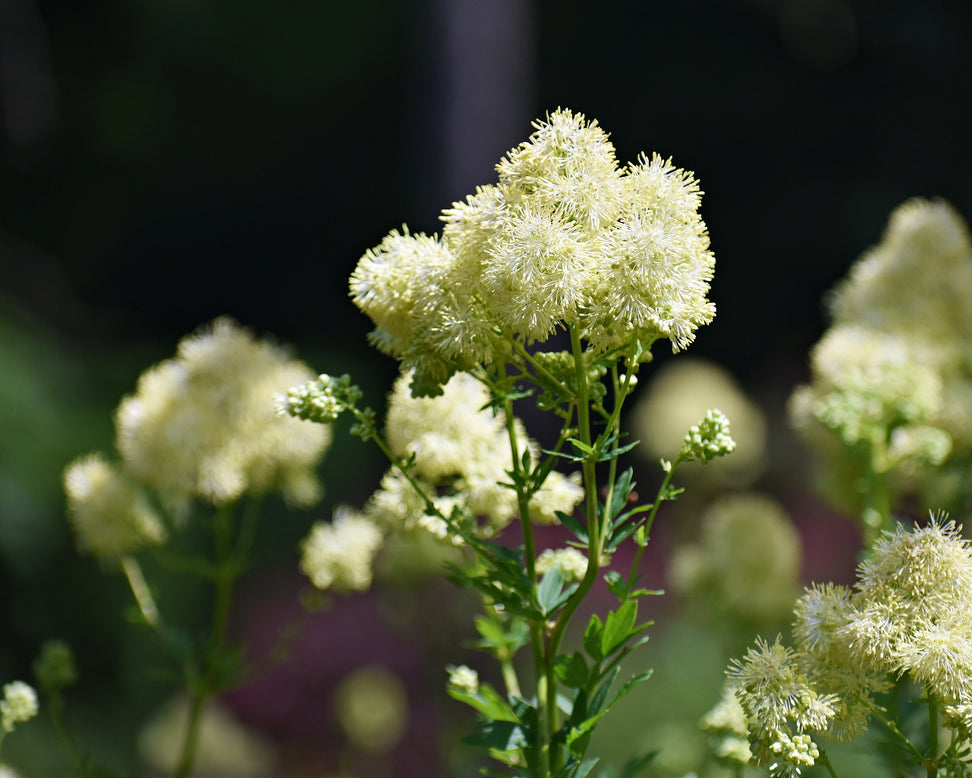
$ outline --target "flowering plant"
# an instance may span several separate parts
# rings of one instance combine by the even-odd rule
[[[690,429],[674,459],[661,461],[665,477],[653,503],[637,507],[631,470],[619,471],[619,457],[637,443],[623,438],[620,414],[655,341],[668,340],[676,352],[689,345],[697,328],[713,320],[714,306],[706,297],[714,267],[706,229],[698,213],[701,192],[694,178],[656,155],[620,169],[606,133],[580,115],[558,110],[497,165],[499,180],[443,212],[441,237],[395,231],[362,257],[349,282],[353,301],[374,320],[373,345],[400,360],[403,373],[391,396],[384,435],[348,377],[321,376],[280,397],[281,411],[302,419],[330,424],[343,412],[355,417],[354,433],[379,445],[393,465],[363,512],[315,528],[304,547],[303,569],[317,585],[359,589],[370,580],[357,569],[374,552],[376,532],[423,531],[462,551],[461,561],[452,567],[452,580],[479,593],[484,611],[476,620],[480,647],[500,664],[504,689],[495,689],[465,665],[451,669],[448,693],[478,711],[480,728],[469,742],[486,750],[510,775],[578,777],[589,774],[597,760],[586,758],[592,732],[613,705],[651,675],[640,672],[617,686],[623,658],[647,640],[647,622],[639,622],[639,599],[653,593],[638,586],[638,567],[661,503],[678,495],[671,482],[678,464],[695,459],[704,462],[733,450],[726,416],[714,409]],[[608,570],[604,577],[618,605],[606,614],[590,616],[579,650],[565,650],[564,637],[575,614],[619,546],[629,541],[637,548],[630,571]],[[559,419],[559,435],[545,447],[531,439],[513,409],[528,400]],[[568,546],[540,551],[535,540],[536,526],[560,522],[569,533]],[[512,660],[522,647],[532,655],[530,684],[522,683]],[[519,541],[512,548],[496,539],[516,519]],[[558,463],[580,469],[566,476],[556,469]],[[628,775],[648,761],[632,761]]]
[[[794,776],[810,765],[822,764],[832,777],[838,774],[823,745],[825,741],[846,741],[864,733],[873,722],[889,733],[894,744],[885,761],[897,771],[915,767],[927,776],[969,775],[972,744],[972,621],[968,607],[972,599],[972,550],[957,526],[939,510],[927,526],[911,526],[905,514],[910,502],[932,500],[961,509],[968,509],[969,434],[970,351],[972,328],[966,301],[972,296],[972,246],[964,223],[946,203],[913,200],[895,210],[882,243],[859,260],[831,298],[835,322],[812,353],[812,382],[795,391],[790,408],[797,426],[821,450],[825,490],[837,503],[858,515],[866,546],[855,587],[814,584],[796,601],[792,647],[759,639],[744,658],[731,664],[725,701],[708,717],[705,726],[722,733],[722,753],[730,763],[756,762],[776,776]],[[919,709],[923,709],[924,728],[913,725]]]
[[[650,670],[623,677],[625,660],[649,638],[641,600],[658,592],[643,587],[640,567],[662,504],[679,496],[674,474],[686,462],[707,463],[735,450],[726,414],[711,408],[662,457],[655,499],[640,505],[633,474],[621,461],[636,445],[622,426],[641,371],[659,340],[681,353],[716,313],[707,295],[714,270],[696,179],[655,154],[620,168],[606,132],[580,115],[559,109],[497,165],[498,180],[442,212],[441,236],[395,230],[362,256],[349,281],[351,298],[374,321],[371,343],[401,363],[382,425],[349,376],[315,375],[283,350],[223,318],[180,342],[177,355],[146,372],[115,414],[117,456],[90,454],[70,463],[64,475],[68,514],[80,550],[125,576],[141,621],[178,667],[185,714],[179,742],[164,752],[165,772],[183,778],[200,767],[207,703],[255,674],[227,629],[236,583],[253,562],[260,500],[274,491],[294,506],[312,505],[321,492],[314,470],[331,439],[330,424],[350,415],[353,434],[378,446],[390,463],[377,489],[361,509],[344,506],[312,527],[300,546],[300,569],[318,590],[351,594],[372,586],[376,558],[392,535],[411,535],[437,545],[453,583],[478,595],[475,645],[495,663],[495,676],[461,663],[447,666],[447,694],[475,711],[479,727],[465,740],[492,759],[488,774],[532,778],[635,777],[651,763],[654,754],[636,754],[619,773],[589,754],[594,731],[618,702],[651,677]],[[720,736],[716,755],[739,774],[750,763],[787,778],[816,765],[837,776],[824,741],[853,739],[878,723],[896,742],[886,761],[900,774],[969,775],[972,749],[972,547],[941,511],[925,525],[907,526],[910,507],[933,498],[953,511],[968,508],[972,380],[972,248],[962,221],[944,204],[912,200],[894,214],[884,241],[862,259],[831,297],[835,323],[811,354],[811,380],[795,392],[789,406],[797,427],[820,452],[825,492],[858,519],[866,545],[855,587],[815,584],[796,600],[791,645],[763,638],[730,665],[724,698],[702,723]],[[717,608],[757,622],[775,619],[794,597],[796,541],[778,505],[763,496],[739,494],[708,507],[698,542],[674,557],[673,582],[687,591],[708,592]],[[109,776],[76,747],[61,717],[64,690],[78,678],[68,646],[51,640],[33,668],[41,695],[21,680],[5,684],[0,702],[0,741],[45,706],[79,776]],[[211,594],[210,623],[202,636],[173,619],[152,578],[162,569],[201,579]],[[212,534],[211,551],[184,553],[176,539],[194,524]],[[585,613],[599,579],[614,599],[606,612]],[[526,420],[554,418],[556,431],[535,439]],[[563,543],[543,548],[539,528],[560,524]],[[916,736],[912,713],[922,709],[926,727]],[[714,391],[695,366],[693,384]],[[737,481],[759,462],[726,473]],[[619,570],[624,544],[634,551]],[[763,593],[769,574],[778,590]]]

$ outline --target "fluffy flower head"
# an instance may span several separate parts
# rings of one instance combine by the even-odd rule
[[[371,586],[373,560],[382,543],[383,534],[369,519],[342,507],[336,513],[331,523],[317,522],[301,546],[300,569],[318,589],[334,589],[340,591],[365,591]]]
[[[134,482],[116,467],[96,453],[75,461],[65,470],[64,477],[68,516],[80,547],[103,559],[116,559],[144,547],[162,543],[167,535],[161,519]]]
[[[799,537],[782,507],[770,498],[755,494],[741,494],[720,499],[705,511],[702,521],[700,543],[681,547],[673,558],[670,575],[673,588],[694,596],[716,609],[759,625],[781,622],[789,616],[797,593],[801,554]]]
[[[124,399],[116,412],[117,446],[128,470],[142,481],[153,486],[174,505],[184,505],[194,497],[219,505],[242,496],[280,488],[288,499],[304,505],[319,497],[319,487],[312,471],[329,441],[329,430],[321,425],[309,425],[276,413],[273,397],[313,377],[308,368],[271,343],[260,341],[225,317],[180,343],[176,357],[160,363],[140,377],[135,394]]]
[[[518,514],[515,491],[501,485],[509,481],[508,471],[512,469],[512,458],[505,416],[488,409],[489,395],[481,383],[468,374],[460,373],[449,379],[438,397],[414,397],[410,391],[411,374],[403,374],[397,380],[389,398],[386,435],[393,454],[411,463],[410,475],[418,479],[442,515],[449,516],[455,508],[479,518],[478,533],[489,536],[507,526]],[[365,512],[381,524],[402,524],[406,527],[422,526],[443,540],[450,536],[441,518],[426,515],[424,502],[392,471],[382,480],[382,487],[373,497]],[[532,520],[541,523],[557,523],[557,512],[570,513],[584,497],[578,474],[567,476],[553,470],[530,500]],[[536,457],[538,449],[518,419],[513,419],[520,456],[527,452]]]
[[[0,729],[6,733],[12,732],[16,724],[25,722],[37,715],[39,708],[36,692],[31,686],[21,681],[16,681],[3,685],[3,697],[0,701]]]
[[[555,567],[560,568],[563,573],[564,581],[568,583],[582,580],[587,570],[588,562],[587,556],[575,547],[566,547],[557,549],[546,548],[536,559],[535,567],[537,575],[541,577],[547,572]]]
[[[698,213],[701,193],[693,176],[658,156],[644,157],[623,169],[618,167],[614,148],[603,129],[579,115],[560,109],[535,125],[535,133],[498,163],[498,184],[480,187],[475,194],[443,212],[444,229],[441,237],[394,231],[362,257],[349,282],[352,299],[376,324],[372,342],[417,373],[412,391],[434,395],[455,371],[492,361],[510,338],[541,342],[562,326],[577,326],[594,349],[647,349],[656,339],[669,339],[676,351],[689,345],[698,327],[711,321],[716,310],[707,297],[714,266],[706,228]]]

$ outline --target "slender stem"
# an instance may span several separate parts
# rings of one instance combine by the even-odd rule
[[[47,705],[48,717],[55,735],[67,752],[73,764],[80,774],[85,774],[84,764],[73,742],[64,725],[62,714],[64,706],[63,699],[59,692],[51,691],[47,695]]]
[[[588,562],[585,574],[574,593],[564,606],[551,631],[550,649],[555,655],[566,629],[575,611],[592,587],[598,575],[603,548],[602,525],[599,511],[595,462],[588,459],[581,464],[585,491],[588,541]],[[589,399],[587,376],[579,334],[573,324],[570,329],[578,386],[577,411],[580,440],[588,446],[592,445]]]
[[[245,570],[255,538],[260,511],[261,502],[260,498],[249,498],[245,504],[233,554],[240,568]]]
[[[232,555],[232,515],[234,504],[227,504],[219,508],[214,521],[215,577],[214,581],[215,589],[213,622],[209,649],[214,652],[221,648],[227,627],[234,585],[240,571],[237,561]]]
[[[927,778],[935,778],[938,772],[939,740],[939,725],[938,704],[936,699],[930,695],[927,695],[929,730],[928,758],[926,761],[926,770]]]
[[[612,376],[612,384],[615,400],[615,406],[606,428],[606,435],[616,435],[620,433],[620,421],[619,412],[624,396],[620,390],[617,373],[617,367],[614,363],[611,368]],[[617,457],[612,457],[609,462],[609,470],[606,485],[606,493],[604,501],[605,511],[605,522],[614,519],[609,513],[613,503],[613,499],[617,468]]]
[[[839,778],[825,751],[821,748],[817,762],[823,765],[832,778]]]
[[[518,697],[522,696],[517,675],[510,656],[500,660],[500,667],[502,676],[507,693],[512,696]]]
[[[549,706],[552,672],[548,672],[548,662],[544,651],[543,624],[531,620],[530,627],[533,652],[538,718],[538,750],[540,757],[541,775],[551,775],[551,762],[550,745],[555,725],[556,711]],[[530,512],[528,486],[519,453],[519,444],[511,400],[507,396],[504,400],[504,410],[513,471],[524,543],[524,563],[531,586],[532,599],[537,600],[536,549]],[[506,378],[505,367],[499,366],[501,378]],[[551,691],[556,694],[556,687]]]
[[[197,688],[191,693],[189,712],[179,761],[173,774],[173,778],[185,778],[189,775],[193,765],[198,737],[201,711],[206,695],[201,689]]]
[[[189,713],[180,756],[172,778],[185,778],[191,771],[195,757],[199,733],[201,712],[206,701],[213,693],[213,679],[206,677],[213,664],[218,661],[224,647],[235,583],[242,569],[242,561],[233,552],[233,528],[232,517],[236,504],[228,503],[220,506],[214,518],[213,527],[215,563],[213,576],[214,602],[210,640],[203,662],[202,678],[194,663],[188,663],[185,670],[190,691]],[[237,549],[241,541],[237,537]]]
[[[371,429],[369,437],[379,448],[386,457],[393,468],[397,469],[402,476],[411,487],[424,500],[426,512],[441,519],[451,526],[450,518],[441,512],[424,489],[411,475],[408,469],[404,467],[400,459],[393,453],[388,445],[375,429]],[[350,407],[351,411],[359,423],[369,423],[367,416],[355,407]]]
[[[630,593],[636,583],[637,572],[656,516],[661,504],[664,500],[676,468],[684,460],[680,455],[666,470],[665,476],[660,486],[654,502],[644,524],[645,528],[644,535],[645,545],[639,542],[634,556],[625,591],[626,596]]]
[[[161,618],[157,606],[137,560],[130,556],[123,556],[120,561],[122,568],[144,620],[157,631],[161,629]]]
[[[894,525],[891,510],[891,496],[885,471],[887,466],[883,461],[886,457],[884,440],[879,436],[870,442],[866,464],[865,484],[867,489],[866,502],[862,515],[862,530],[865,549],[869,550],[883,530],[892,530]]]
[[[510,339],[516,353],[534,369],[537,374],[541,375],[551,384],[556,387],[564,398],[571,398],[573,394],[568,387],[563,384],[530,354],[522,343],[515,339]]]
[[[881,722],[901,743],[912,755],[919,763],[926,763],[926,758],[899,729],[895,721],[890,720],[883,715],[880,708],[867,700],[863,700],[864,705],[867,707],[871,714]]]

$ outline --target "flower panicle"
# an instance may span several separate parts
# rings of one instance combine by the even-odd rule
[[[22,681],[14,681],[3,685],[3,696],[0,700],[0,735],[12,732],[17,724],[28,721],[38,714],[39,706],[36,692],[33,687]]]
[[[322,374],[315,379],[290,388],[287,392],[275,395],[274,400],[278,414],[323,424],[334,423],[343,412],[355,407],[362,396],[361,390],[351,382],[350,376],[346,374],[339,377]]]
[[[404,368],[416,371],[412,394],[433,397],[453,373],[500,360],[511,340],[542,344],[561,328],[576,327],[593,351],[634,351],[666,338],[676,352],[689,346],[698,327],[710,323],[716,311],[707,298],[715,264],[704,222],[699,215],[701,191],[693,175],[655,154],[621,168],[607,133],[582,115],[559,109],[534,125],[536,132],[499,161],[497,183],[479,187],[473,195],[443,211],[441,237],[395,230],[361,257],[348,286],[353,301],[376,324],[370,340],[382,351],[398,358]]]
[[[698,460],[706,463],[717,457],[727,455],[735,449],[736,445],[729,432],[729,419],[723,412],[717,409],[710,409],[702,421],[690,429],[685,438],[680,455],[686,461]]]

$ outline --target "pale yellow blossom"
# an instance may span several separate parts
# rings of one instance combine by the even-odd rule
[[[279,488],[288,499],[299,504],[313,503],[321,492],[313,470],[328,443],[330,432],[325,425],[308,424],[276,412],[274,396],[314,377],[308,368],[277,346],[257,339],[225,317],[180,342],[176,357],[162,362],[140,376],[135,393],[122,401],[116,413],[117,446],[127,470],[139,480],[156,488],[174,507],[183,507],[195,497],[216,505]]]

